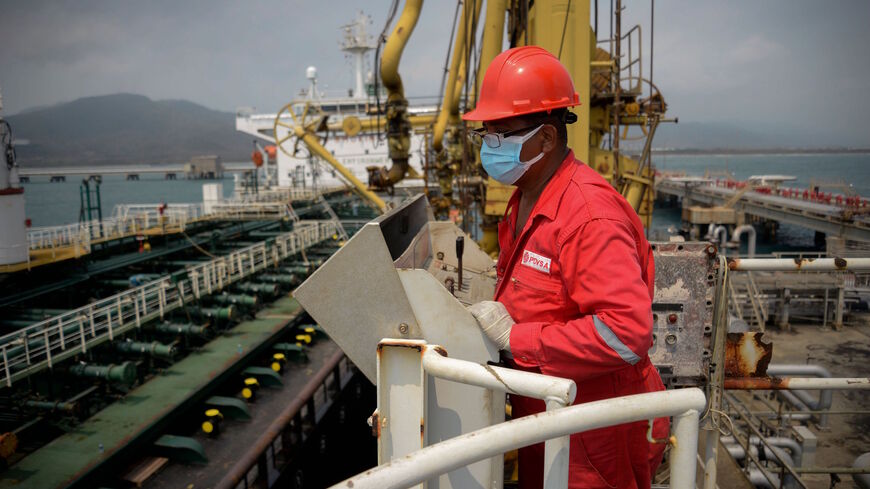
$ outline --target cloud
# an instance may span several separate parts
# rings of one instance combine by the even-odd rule
[[[761,34],[753,34],[737,43],[727,55],[728,61],[735,64],[748,64],[760,62],[775,62],[776,58],[780,58],[788,53],[787,49],[781,44],[767,38]]]
[[[277,110],[307,85],[303,72],[308,65],[317,65],[322,86],[341,92],[353,86],[351,70],[338,47],[342,25],[354,19],[362,7],[373,19],[371,34],[380,33],[391,2],[360,2],[356,0],[258,0],[254,1],[214,0],[119,2],[108,0],[0,0],[0,82],[7,113],[92,95],[125,92],[139,93],[155,99],[185,99],[224,111],[250,105],[265,111]],[[870,80],[870,58],[866,54],[870,33],[864,24],[870,16],[870,2],[859,0],[828,2],[785,0],[713,2],[673,0],[655,3],[655,80],[670,104],[672,114],[684,120],[732,120],[825,127],[841,137],[870,145],[863,121],[870,110],[870,98],[857,96]],[[455,4],[448,0],[427,0],[399,67],[409,96],[438,95]],[[629,2],[622,25],[643,24],[644,54],[649,57],[650,2]],[[599,38],[607,36],[607,2],[599,2]]]

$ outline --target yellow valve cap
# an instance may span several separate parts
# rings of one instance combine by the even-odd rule
[[[210,421],[206,421],[202,423],[202,431],[208,434],[212,433],[214,430],[214,426]]]
[[[335,233],[332,237],[333,240],[338,240],[338,235],[336,234]]]
[[[300,342],[305,342],[303,343],[310,344],[311,342],[311,336],[308,334],[298,334],[300,335],[296,335],[296,340]]]
[[[244,380],[244,384],[247,386],[258,386],[258,380],[254,377],[249,377],[245,379]]]
[[[205,415],[210,418],[215,417],[223,417],[219,410],[214,408],[205,411]]]
[[[280,372],[282,367],[280,363],[276,361],[271,363],[271,369],[276,372]]]
[[[313,334],[317,331],[313,327],[309,326],[309,327],[304,328],[304,332],[308,334]]]
[[[242,394],[243,398],[247,399],[251,399],[253,396],[253,390],[247,387],[242,389]]]
[[[276,353],[274,354],[273,355],[273,359],[280,361],[286,359],[285,355],[282,353]]]

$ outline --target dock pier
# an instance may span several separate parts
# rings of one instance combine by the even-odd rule
[[[775,224],[766,223],[787,223],[803,227],[825,235],[852,241],[870,242],[870,210],[866,199],[851,197],[847,199],[829,194],[818,194],[796,189],[763,187],[749,188],[700,177],[666,177],[657,181],[655,188],[658,195],[679,200],[682,204],[682,220],[689,229],[691,238],[702,237],[701,227],[712,224],[733,227],[754,223],[763,223],[767,232],[775,232]]]

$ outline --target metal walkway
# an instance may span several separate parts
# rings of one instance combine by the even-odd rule
[[[28,230],[29,261],[20,263],[0,266],[0,273],[12,273],[90,254],[93,245],[136,236],[156,236],[181,233],[193,225],[209,221],[235,221],[285,219],[294,221],[299,220],[289,203],[293,199],[313,200],[318,198],[323,199],[323,195],[304,190],[291,192],[270,193],[269,196],[280,197],[282,201],[234,200],[209,204],[207,211],[203,204],[171,204],[160,210],[161,204],[137,204],[116,206],[112,217],[100,221],[96,220],[59,226],[39,227]]]
[[[849,240],[870,241],[870,216],[859,214],[854,214],[841,206],[749,191],[744,193],[733,206],[736,211],[765,219],[796,225],[835,236],[839,236]],[[712,206],[722,206],[740,191],[734,188],[718,187],[708,181],[700,179],[670,179],[666,178],[656,181],[656,189],[658,193],[688,199],[693,203],[705,204]]]
[[[75,482],[111,458],[119,450],[149,433],[153,434],[166,429],[167,416],[184,403],[198,403],[209,394],[210,388],[233,374],[275,336],[293,319],[300,309],[298,303],[289,296],[277,301],[259,313],[260,318],[243,322],[231,330],[231,334],[221,336],[169,367],[164,372],[127,394],[125,398],[109,406],[69,432],[29,455],[0,475],[0,488],[37,489],[61,488]]]
[[[339,224],[333,221],[299,221],[294,230],[271,239],[235,251],[202,264],[187,268],[187,278],[174,282],[169,275],[140,286],[129,289],[110,297],[37,323],[0,338],[0,386],[10,386],[14,382],[47,368],[51,368],[54,363],[79,354],[154,319],[158,318],[199,298],[220,290],[233,283],[278,264],[285,259],[309,247],[331,238],[338,233]]]

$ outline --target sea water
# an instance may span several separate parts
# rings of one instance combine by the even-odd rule
[[[103,177],[100,190],[103,217],[107,218],[111,216],[115,206],[120,204],[201,203],[203,199],[202,186],[207,183],[222,183],[225,197],[232,197],[234,182],[232,178],[226,178],[219,180],[166,180],[162,174],[140,174],[140,180],[127,181],[125,175],[108,175]],[[80,197],[81,176],[67,176],[65,182],[49,182],[49,177],[39,176],[22,185],[25,190],[26,215],[31,221],[32,226],[52,226],[78,222],[81,208]],[[92,189],[95,183],[89,182]]]

